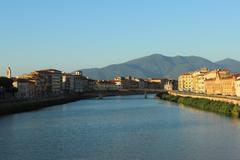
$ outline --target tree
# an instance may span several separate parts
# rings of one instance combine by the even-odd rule
[[[5,77],[0,77],[0,87],[3,88],[8,89],[9,88],[13,88],[13,80],[9,78]]]
[[[17,93],[17,89],[13,86],[13,80],[9,78],[5,77],[0,77],[0,98],[5,98],[5,94],[7,93],[11,95],[13,95],[16,91]]]

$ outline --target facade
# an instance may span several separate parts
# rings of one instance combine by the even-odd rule
[[[95,86],[95,81],[87,78],[88,77],[83,76],[81,71],[79,71],[81,70],[77,71],[73,73],[72,73],[74,80],[74,92],[79,93],[91,91],[93,91]]]
[[[27,79],[14,79],[13,84],[13,86],[17,88],[17,90],[16,97],[22,99],[31,98],[35,97],[36,93],[36,91],[35,82]]]
[[[236,78],[235,83],[235,88],[236,96],[240,97],[240,76]]]
[[[74,79],[74,92],[80,93],[81,92],[87,91],[87,87],[88,83],[87,79],[84,78],[80,76],[76,76],[75,74]]]
[[[230,96],[234,96],[236,95],[235,84],[236,76],[234,75],[229,74],[225,72],[223,75],[222,72],[218,72],[217,70],[216,74],[216,78],[212,78],[208,79],[205,80],[205,88],[206,94],[211,95],[219,95]]]
[[[236,95],[235,86],[235,82],[236,76],[232,75],[230,71],[226,69],[218,69],[210,71],[206,68],[202,68],[202,69],[192,72],[188,72],[183,74],[179,76],[178,81],[178,90],[181,91],[186,91],[196,93],[212,95],[217,95],[234,96]]]
[[[151,89],[164,89],[164,86],[169,80],[165,78],[149,78],[148,80],[147,78],[148,84],[148,88]]]
[[[193,81],[192,72],[187,72],[185,73],[184,73],[178,77],[178,90],[181,91],[192,92],[193,90]]]
[[[62,91],[65,93],[70,93],[74,92],[74,75],[67,73],[63,73],[62,76]]]
[[[120,76],[116,76],[114,79],[115,83],[118,87],[118,88],[127,89],[135,89],[139,88],[139,81],[134,77],[129,76],[125,77]]]
[[[200,68],[202,69],[193,72],[192,75],[192,92],[197,93],[205,93],[205,86],[204,81],[205,83],[205,75],[209,72],[208,68]]]
[[[236,79],[234,75],[233,75],[229,77],[226,77],[222,78],[221,82],[222,88],[222,95],[227,96],[236,96],[235,85],[235,79]]]
[[[114,84],[116,83],[113,81],[103,81],[105,80],[100,81],[102,80],[96,82],[96,90],[99,91],[117,91],[118,90],[118,86]]]
[[[40,74],[36,72],[33,72],[31,73],[17,76],[16,78],[21,79],[32,80],[30,81],[34,82],[35,86],[35,93],[36,91],[35,95],[38,97],[40,97],[46,95],[48,86],[47,81],[45,78],[46,77],[41,76]]]
[[[43,77],[45,79],[46,83],[46,87],[47,87],[46,91],[47,95],[51,94],[55,95],[63,93],[62,92],[62,72],[58,70],[54,69],[48,69],[44,70],[39,70],[35,72],[41,76],[39,77]]]
[[[30,80],[34,82],[36,87],[36,94],[38,97],[45,96],[53,95],[57,95],[62,93],[62,72],[58,70],[52,69],[49,69],[45,70],[41,70],[35,71],[29,74],[25,74],[23,75],[17,76],[17,78]]]
[[[96,80],[91,79],[87,79],[87,90],[88,92],[95,91],[96,85]]]

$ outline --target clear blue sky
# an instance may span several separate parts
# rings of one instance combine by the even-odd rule
[[[18,74],[41,68],[54,67],[66,71],[70,71],[83,68],[96,67],[101,67],[110,64],[122,62],[139,57],[156,53],[164,54],[169,56],[182,55],[194,55],[201,56],[216,61],[227,57],[239,60],[240,48],[240,0],[233,0],[0,0],[0,73],[2,74],[8,64],[13,68],[14,74]]]

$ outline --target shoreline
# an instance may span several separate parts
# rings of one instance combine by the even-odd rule
[[[120,90],[122,91],[108,91],[96,92],[78,93],[63,95],[62,95],[58,97],[45,98],[36,100],[29,100],[25,101],[13,102],[4,103],[0,104],[0,116],[8,115],[18,113],[27,112],[37,110],[44,108],[53,106],[58,105],[65,104],[81,100],[86,99],[96,98],[100,96],[98,95],[101,95],[101,97],[115,96],[124,96],[131,95],[144,94],[144,92],[142,91]]]
[[[178,104],[182,104],[186,106],[186,107],[190,107],[198,109],[205,111],[214,112],[219,114],[223,114],[227,116],[236,117],[240,118],[240,107],[239,105],[235,103],[235,104],[228,101],[222,101],[211,99],[210,100],[207,96],[205,97],[203,96],[199,98],[199,97],[190,96],[184,95],[179,95],[171,94],[171,92],[169,93],[158,93],[157,96],[159,99],[168,101],[173,102]]]

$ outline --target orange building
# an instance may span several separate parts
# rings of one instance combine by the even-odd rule
[[[212,78],[208,79],[205,80],[205,93],[209,95],[218,95],[231,96],[235,96],[236,94],[235,88],[235,84],[236,76],[235,75],[231,75],[227,76],[225,74],[222,78],[221,73],[217,72],[216,73],[216,78]]]

